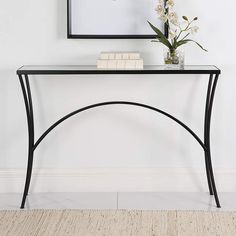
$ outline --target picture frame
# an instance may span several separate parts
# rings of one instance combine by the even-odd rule
[[[162,23],[160,19],[158,19],[155,9],[157,2],[156,0],[101,0],[97,1],[91,0],[67,0],[67,38],[70,39],[149,39],[156,38],[156,36],[146,21],[150,21],[156,26],[163,29],[163,34],[168,35],[168,28],[166,24]]]

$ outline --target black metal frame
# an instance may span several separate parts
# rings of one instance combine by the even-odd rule
[[[181,121],[168,113],[157,108],[144,104],[135,102],[123,101],[111,101],[94,104],[76,110],[68,114],[56,122],[52,125],[40,136],[35,143],[34,130],[34,121],[33,106],[29,78],[29,74],[39,74],[43,75],[48,74],[60,75],[65,74],[101,74],[114,74],[118,72],[118,74],[141,74],[138,72],[145,72],[145,71],[129,71],[104,71],[104,72],[97,70],[96,71],[92,70],[65,70],[39,70],[41,71],[33,70],[19,70],[17,72],[19,78],[24,100],[27,118],[28,130],[28,160],[26,177],[24,191],[21,206],[23,210],[28,193],[31,179],[33,163],[33,158],[34,152],[38,146],[50,132],[64,121],[77,114],[90,109],[102,106],[120,104],[137,106],[152,110],[161,114],[171,119],[181,126],[192,135],[202,148],[205,154],[205,162],[207,179],[210,195],[214,195],[216,206],[220,208],[220,204],[215,183],[211,157],[210,134],[211,119],[214,97],[218,79],[219,78],[220,70],[216,69],[215,71],[202,72],[198,70],[186,71],[177,70],[175,71],[167,70],[152,72],[155,74],[186,74],[184,73],[193,74],[210,74],[208,84],[205,108],[204,127],[204,142],[200,139],[196,133]],[[145,73],[150,75],[150,71],[146,71]]]
[[[67,0],[67,38],[70,39],[151,39],[156,38],[156,36],[155,34],[151,35],[88,35],[82,34],[80,35],[76,34],[72,34],[71,29],[71,16],[70,1],[72,0]],[[166,24],[164,24],[164,33],[167,38],[168,36],[168,25]],[[166,4],[166,1],[168,0],[164,0],[164,4]]]

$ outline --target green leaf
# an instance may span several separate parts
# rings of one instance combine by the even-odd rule
[[[199,48],[200,47],[203,51],[207,52],[207,51],[202,45],[195,41],[191,39],[185,39],[185,41],[189,42],[193,42],[197,44]]]
[[[190,39],[183,39],[185,40],[181,40],[177,42],[176,47],[176,48],[181,46],[189,42],[193,42],[198,45],[201,49],[207,52],[207,50],[203,48],[204,47],[195,41]]]
[[[176,43],[176,48],[177,48],[187,43],[189,41],[187,40],[181,40]]]
[[[159,29],[154,26],[148,21],[148,22],[150,26],[157,35],[157,37],[159,41],[170,49],[174,48],[172,46],[166,37]]]
[[[204,48],[202,48],[204,47],[197,42],[193,40],[190,40],[193,42],[198,45],[201,49],[207,52],[209,52]]]
[[[178,44],[177,39],[177,38],[176,36],[173,40],[173,42],[172,46],[175,50],[177,47],[177,42]]]
[[[190,34],[190,33],[186,34],[181,40],[183,40],[187,38]]]

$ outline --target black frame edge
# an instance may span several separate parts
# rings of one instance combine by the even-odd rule
[[[156,38],[156,37],[155,33],[154,35],[76,35],[71,33],[71,27],[70,10],[71,12],[70,5],[70,1],[72,0],[67,0],[67,39],[151,39]],[[164,25],[164,33],[167,38],[168,36],[168,25],[166,22]],[[164,0],[164,4],[166,5],[166,1],[168,0]]]

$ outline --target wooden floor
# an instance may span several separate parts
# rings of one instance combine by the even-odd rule
[[[42,209],[34,210],[22,210],[0,211],[0,228],[1,236],[66,236],[129,236],[173,236],[177,235],[186,236],[236,236],[236,212],[197,211],[150,211],[128,210],[68,210]]]

